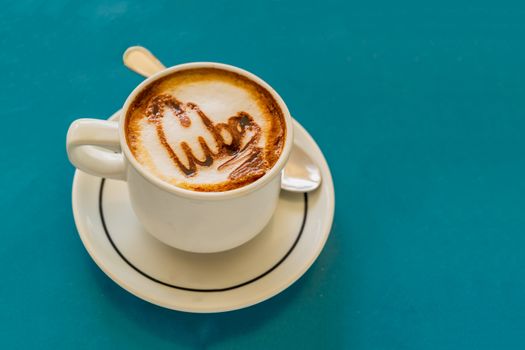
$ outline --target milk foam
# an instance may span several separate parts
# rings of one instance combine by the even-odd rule
[[[229,181],[229,176],[234,167],[218,168],[221,164],[225,163],[231,156],[216,160],[209,166],[197,166],[198,170],[191,176],[187,176],[175,163],[164,145],[159,138],[157,123],[161,124],[167,142],[182,164],[188,168],[189,160],[181,145],[184,142],[190,147],[197,160],[204,161],[206,157],[205,151],[199,142],[199,137],[203,138],[213,153],[217,153],[219,149],[216,140],[199,115],[198,110],[202,111],[214,124],[227,123],[229,119],[241,112],[247,113],[260,128],[260,137],[254,145],[264,149],[267,145],[272,127],[270,123],[272,118],[266,106],[256,99],[256,95],[247,87],[227,81],[210,79],[212,80],[183,81],[163,87],[155,94],[169,95],[173,97],[184,106],[185,112],[191,123],[190,127],[183,126],[175,110],[167,108],[163,110],[162,117],[154,124],[146,117],[140,118],[135,125],[134,136],[134,153],[136,158],[158,176],[175,184],[183,185],[217,184]],[[250,141],[254,133],[252,129],[247,131],[241,140],[241,148]],[[221,130],[222,137],[226,144],[231,143],[232,137],[228,131]],[[192,104],[196,105],[199,109],[191,109]]]

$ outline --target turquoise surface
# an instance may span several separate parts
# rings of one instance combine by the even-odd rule
[[[525,40],[525,8],[522,3],[469,1],[441,2],[252,1],[207,2],[203,1],[3,1],[0,12],[0,90],[2,214],[0,348],[116,349],[249,349],[523,349],[525,345]],[[65,154],[65,133],[70,122],[79,117],[107,118],[142,79],[121,66],[121,53],[135,43],[149,47],[166,64],[206,60],[229,63],[250,70],[265,79],[283,96],[294,116],[310,131],[324,152],[334,176],[337,202],[334,226],[325,249],[310,271],[289,289],[269,301],[241,311],[211,315],[193,315],[161,309],[132,296],[108,279],[88,256],[75,230],[70,201],[73,170]]]

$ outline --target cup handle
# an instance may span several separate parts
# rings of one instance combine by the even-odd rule
[[[118,128],[118,122],[94,119],[78,119],[71,124],[68,131],[66,145],[69,159],[74,166],[80,170],[93,175],[101,177],[122,180],[126,180],[126,162],[121,151]]]

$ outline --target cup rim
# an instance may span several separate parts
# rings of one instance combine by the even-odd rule
[[[136,87],[134,89],[127,98],[122,108],[119,123],[119,136],[122,150],[129,163],[147,180],[161,189],[174,194],[191,199],[220,200],[242,196],[261,188],[272,180],[276,176],[278,176],[289,158],[293,143],[293,121],[289,111],[284,101],[281,97],[271,86],[258,76],[243,69],[227,64],[215,62],[192,62],[190,63],[184,63],[169,67],[147,78]],[[215,68],[230,71],[244,76],[260,85],[268,91],[278,104],[282,111],[285,119],[286,134],[285,141],[280,157],[270,170],[268,171],[260,178],[247,185],[234,189],[226,191],[220,191],[209,192],[195,191],[176,186],[157,177],[137,160],[132,153],[127,142],[125,130],[127,115],[127,111],[137,95],[148,86],[161,78],[174,72],[196,68]]]

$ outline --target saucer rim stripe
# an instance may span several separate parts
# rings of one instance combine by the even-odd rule
[[[100,185],[98,205],[99,207],[99,213],[103,229],[107,238],[111,245],[118,255],[122,258],[124,262],[137,272],[150,280],[170,288],[186,291],[207,293],[212,292],[224,292],[243,287],[265,277],[273,271],[285,261],[290,255],[297,245],[304,231],[308,214],[308,194],[304,192],[304,208],[301,226],[298,234],[293,244],[283,257],[269,269],[261,274],[249,280],[229,287],[219,288],[210,288],[204,289],[179,286],[162,281],[148,274],[141,270],[128,260],[118,248],[112,238],[106,225],[103,207],[103,196],[106,179],[102,177]]]

